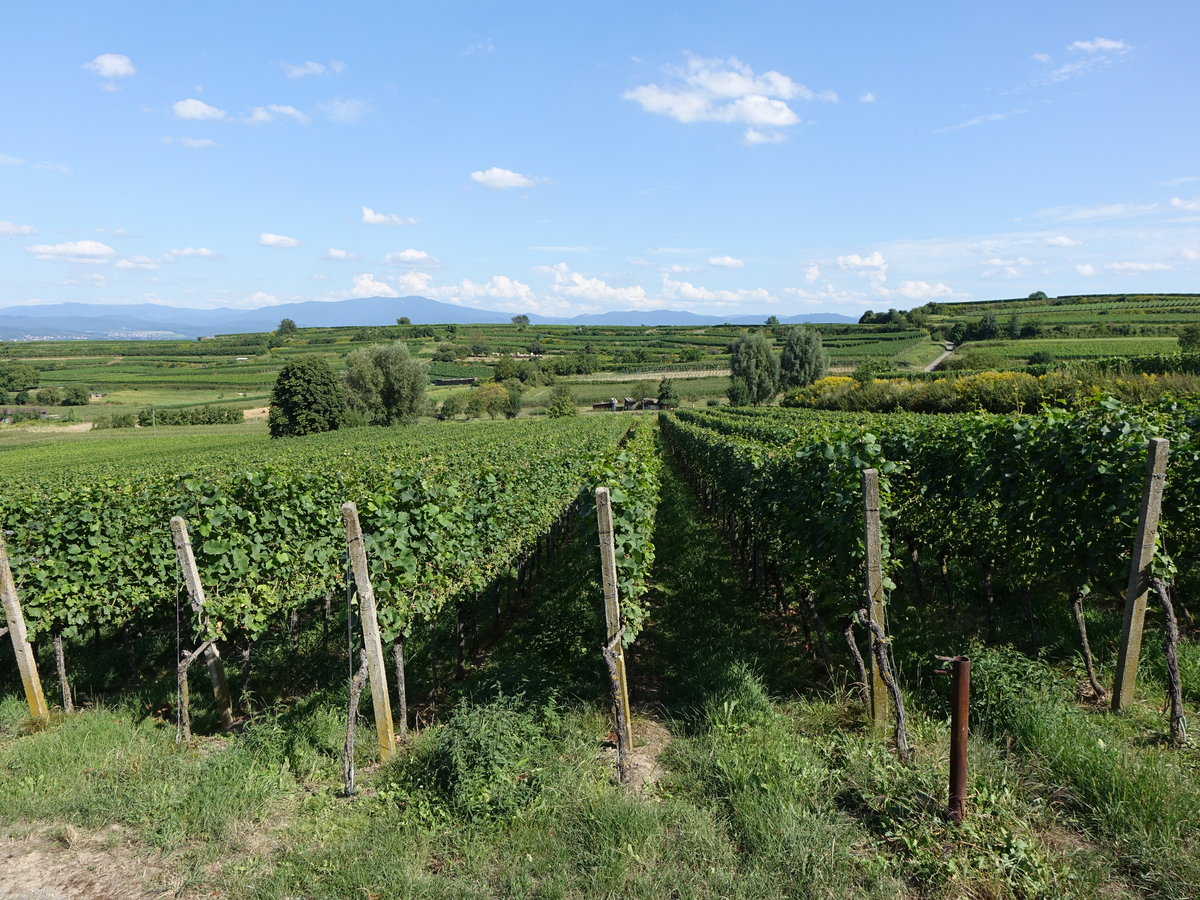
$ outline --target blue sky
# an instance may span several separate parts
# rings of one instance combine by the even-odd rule
[[[1199,4],[1184,2],[837,3],[522,4],[92,3],[8,4],[0,44],[0,306],[67,301],[250,307],[300,300],[417,294],[478,307],[555,314],[638,308],[676,308],[715,313],[859,312],[941,299],[1133,291],[1200,291],[1200,117],[1197,113]]]

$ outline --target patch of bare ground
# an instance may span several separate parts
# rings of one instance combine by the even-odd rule
[[[36,827],[25,833],[0,833],[0,900],[143,900],[147,898],[185,897],[180,879],[168,873],[162,859],[135,847],[117,825],[100,832],[90,832],[70,826]]]
[[[631,726],[634,748],[630,755],[628,780],[625,785],[631,790],[649,794],[653,792],[666,773],[659,761],[660,755],[672,739],[672,735],[664,725],[656,720],[635,715]],[[602,764],[615,770],[616,764],[616,744],[614,733],[603,744],[600,755]]]
[[[264,420],[268,417],[269,407],[249,408],[243,410],[243,416],[246,421],[260,421]]]

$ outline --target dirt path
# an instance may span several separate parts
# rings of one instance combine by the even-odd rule
[[[951,356],[953,351],[949,350],[945,351],[934,360],[923,368],[925,372],[934,372],[942,362],[950,356]]]
[[[50,828],[41,828],[29,834],[0,836],[0,900],[142,900],[149,898],[181,896],[178,884],[173,883],[154,859],[136,852],[125,843],[119,829],[113,828],[103,833],[90,833],[68,826]]]

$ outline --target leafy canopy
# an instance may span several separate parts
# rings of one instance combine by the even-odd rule
[[[344,394],[336,376],[325,358],[317,355],[307,355],[286,363],[278,375],[273,389],[268,425],[272,437],[299,436],[337,429],[342,424],[346,409]]]

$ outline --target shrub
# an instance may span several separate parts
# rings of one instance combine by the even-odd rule
[[[538,772],[529,761],[545,741],[544,732],[531,713],[520,706],[518,698],[502,696],[484,705],[460,705],[446,724],[436,734],[429,762],[436,787],[451,808],[468,819],[508,819],[522,810],[536,794],[539,787]]]

